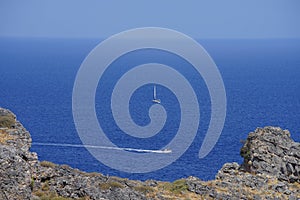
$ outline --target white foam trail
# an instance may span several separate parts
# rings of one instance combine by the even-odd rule
[[[88,145],[72,144],[54,143],[32,143],[33,146],[50,146],[67,147],[83,148],[87,148],[104,149],[114,150],[127,151],[139,152],[148,153],[161,153],[159,154],[166,153],[170,153],[173,151],[165,149],[163,150],[152,150],[144,149],[126,148],[114,147],[102,146]]]

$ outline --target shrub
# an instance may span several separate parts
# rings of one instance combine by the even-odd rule
[[[243,157],[246,161],[246,162],[250,160],[251,156],[251,153],[249,147],[246,145],[241,148],[240,153],[241,157]]]
[[[188,190],[188,186],[186,182],[186,180],[182,179],[178,179],[180,180],[177,180],[172,183],[168,183],[165,188],[166,189],[176,194],[179,194],[183,192]]]

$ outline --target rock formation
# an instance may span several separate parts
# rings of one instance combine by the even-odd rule
[[[289,131],[278,128],[273,127],[257,128],[256,131],[249,134],[247,140],[241,150],[241,154],[244,158],[243,166],[245,170],[249,172],[253,172],[257,174],[266,174],[277,177],[280,181],[281,180],[292,182],[300,182],[300,143],[296,143],[291,139]]]
[[[48,161],[39,162],[36,153],[30,152],[31,138],[28,132],[10,111],[0,108],[0,199],[6,200],[33,199],[83,199],[168,199],[281,199],[300,200],[300,144],[295,142],[291,139],[288,131],[273,127],[258,128],[254,132],[250,133],[241,150],[241,156],[244,157],[244,162],[240,165],[236,163],[227,163],[219,170],[215,180],[207,181],[202,181],[198,178],[194,177],[190,177],[178,180],[172,183],[150,180],[144,182],[103,175],[99,173],[88,173],[77,170],[65,165],[57,165]]]
[[[0,199],[29,199],[31,196],[31,190],[30,186],[31,180],[31,176],[34,170],[35,166],[38,162],[36,154],[29,151],[31,144],[31,138],[29,133],[19,122],[15,120],[15,115],[9,111],[4,109],[0,109]]]

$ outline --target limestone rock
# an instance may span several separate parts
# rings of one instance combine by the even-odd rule
[[[291,139],[289,131],[285,130],[275,127],[256,128],[255,132],[250,133],[244,145],[241,150],[241,154],[244,158],[243,168],[248,172],[252,172],[258,174],[266,174],[274,176],[282,180],[293,182],[300,182],[300,143],[296,143]]]
[[[35,190],[48,190],[53,192],[59,195],[65,197],[74,198],[89,197],[89,199],[129,199],[146,199],[143,193],[134,190],[134,188],[141,184],[136,181],[130,181],[131,186],[129,187],[125,179],[114,177],[105,176],[99,173],[86,173],[72,168],[66,165],[56,165],[50,166],[42,162],[38,169],[35,179]]]
[[[30,166],[25,159],[21,157],[20,152],[15,149],[15,148],[7,146],[0,146],[0,192],[0,199],[30,199],[31,195],[31,189],[30,185],[31,181],[31,175]]]

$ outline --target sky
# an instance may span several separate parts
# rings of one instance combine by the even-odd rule
[[[173,29],[184,33],[192,37],[200,39],[203,38],[300,38],[300,1],[296,0],[254,0],[250,1],[234,0],[212,0],[208,1],[196,0],[183,1],[171,0],[118,0],[92,0],[88,1],[68,0],[29,0],[25,1],[9,0],[0,0],[0,37],[40,37],[63,38],[105,38],[122,31],[134,28],[147,27],[160,27]]]

